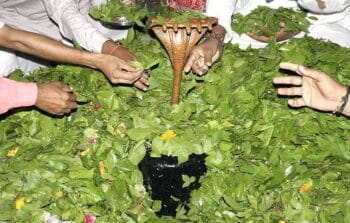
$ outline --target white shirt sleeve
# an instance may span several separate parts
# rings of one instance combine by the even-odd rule
[[[208,0],[207,7],[206,15],[209,16],[217,17],[219,21],[219,24],[223,26],[226,30],[227,34],[226,35],[225,42],[228,42],[232,37],[233,31],[232,33],[231,24],[231,18],[234,11],[234,8],[237,2],[237,0],[219,0],[221,1],[213,0]]]
[[[340,12],[344,11],[346,8],[350,6],[350,0],[298,0],[298,2],[299,6],[311,12],[316,13],[326,14]]]
[[[0,28],[2,28],[5,24],[4,23],[0,21]]]
[[[51,19],[56,22],[59,27],[61,34],[66,38],[76,41],[84,48],[88,50],[93,52],[100,53],[102,49],[103,43],[109,39],[99,32],[97,28],[92,25],[85,16],[80,12],[78,2],[77,0],[42,0],[45,6],[48,14]]]

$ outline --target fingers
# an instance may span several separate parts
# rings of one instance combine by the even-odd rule
[[[299,66],[301,66],[301,65],[285,62],[281,62],[283,63],[280,63],[279,67],[282,69],[291,71],[295,72],[299,74],[298,71]]]
[[[303,99],[301,98],[297,99],[289,99],[288,101],[288,105],[295,108],[303,107],[307,106],[306,105]]]
[[[185,66],[184,70],[186,73],[190,71],[193,65],[196,61],[198,59],[198,55],[195,53],[191,53],[191,54]]]
[[[280,88],[278,89],[278,93],[279,95],[288,96],[301,96],[303,92],[302,89],[302,87],[293,87],[289,88]]]
[[[192,69],[193,72],[199,75],[204,75],[209,69],[212,65],[215,60],[210,52],[204,52],[198,48],[193,50],[184,68],[185,72],[189,72]]]
[[[35,105],[42,110],[55,115],[63,115],[67,113],[70,113],[72,109],[77,109],[76,97],[73,93],[71,88],[59,82],[54,83],[44,84],[38,84],[38,96]]]
[[[76,96],[72,93],[71,92],[68,96],[68,100],[72,102],[75,102],[76,100]]]
[[[204,64],[209,67],[211,66],[213,61],[211,60],[213,60],[212,56],[208,53],[204,54]]]
[[[111,81],[114,84],[129,84],[127,85],[133,84],[141,78],[142,74],[143,73],[136,73],[123,72],[119,72],[119,73],[116,78],[112,78]]]
[[[279,84],[294,85],[299,86],[297,85],[302,85],[303,81],[304,80],[300,77],[298,76],[290,76],[286,77],[277,77],[273,79],[273,83],[275,84]]]
[[[141,78],[134,83],[134,86],[139,89],[145,91],[147,91],[149,86],[149,78],[147,74],[143,74]]]
[[[302,76],[306,76],[316,80],[320,80],[320,78],[324,75],[326,75],[322,72],[321,72],[308,68],[305,67],[301,65],[290,63],[289,63],[284,62],[280,63],[280,68],[283,69],[293,71]]]
[[[133,66],[129,64],[124,61],[119,61],[119,65],[121,70],[124,70],[130,72],[141,72],[141,70],[140,69]]]
[[[201,76],[205,74],[209,69],[209,67],[204,64],[204,58],[202,58],[198,60],[197,59],[196,63],[193,64],[192,68],[193,72]]]
[[[77,103],[74,101],[75,102],[71,101],[66,104],[66,109],[73,110],[71,109],[76,109],[77,107]]]
[[[270,41],[270,37],[268,36],[259,36],[255,34],[248,32],[246,34],[253,39],[259,41],[259,42],[268,43]]]

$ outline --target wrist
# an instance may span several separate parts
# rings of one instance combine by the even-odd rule
[[[346,105],[344,110],[342,114],[348,117],[350,117],[350,104],[349,101]]]
[[[339,90],[336,91],[336,95],[334,100],[340,102],[341,104],[343,96],[346,95],[347,91],[347,87],[343,85],[341,85],[339,89]]]
[[[110,54],[110,53],[117,44],[113,41],[112,40],[108,40],[103,44],[102,48],[101,53],[106,54]]]
[[[341,99],[340,103],[338,103],[338,105],[334,113],[339,116],[339,115],[343,114],[348,116],[347,113],[347,108],[349,103],[350,95],[350,86],[348,86],[347,88],[346,86],[346,91],[345,93]]]

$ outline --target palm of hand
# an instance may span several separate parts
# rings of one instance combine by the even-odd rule
[[[334,109],[334,108],[330,106],[333,102],[339,101],[339,97],[335,89],[339,89],[340,85],[328,76],[324,76],[320,80],[316,80],[310,77],[304,76],[303,78],[302,93],[302,97],[305,104],[307,106],[320,110],[330,111]]]

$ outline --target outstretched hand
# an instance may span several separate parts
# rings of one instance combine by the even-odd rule
[[[281,95],[294,97],[295,96],[301,96],[300,98],[294,99],[289,99],[288,104],[292,107],[303,107],[305,106],[319,110],[328,112],[337,110],[339,106],[342,102],[342,98],[346,93],[346,87],[340,84],[325,73],[305,67],[304,66],[290,63],[281,63],[280,66],[281,69],[292,71],[300,76],[277,77],[273,79],[273,83],[279,85],[291,85],[291,87],[278,87],[278,94]]]
[[[253,39],[258,40],[256,41],[267,43],[273,38],[275,38],[277,42],[287,40],[295,36],[301,32],[299,30],[293,31],[284,31],[285,27],[285,23],[283,22],[279,22],[279,25],[280,31],[275,34],[274,34],[269,30],[265,27],[259,24],[255,24],[256,28],[262,32],[264,34],[262,35],[257,35],[249,32],[247,33],[246,34]]]

